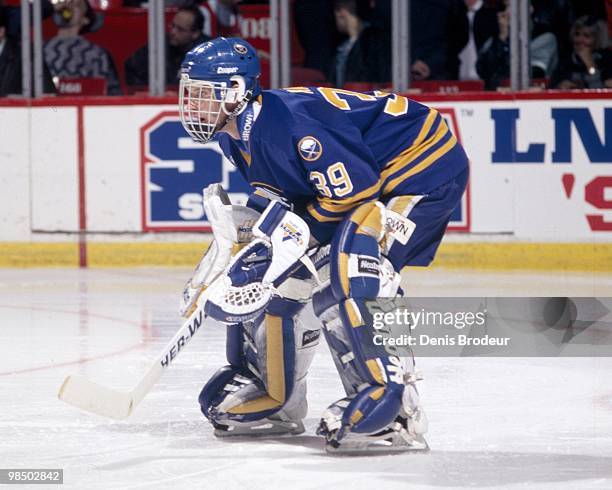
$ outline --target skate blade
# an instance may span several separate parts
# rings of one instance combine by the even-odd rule
[[[227,426],[227,429],[215,428],[214,435],[219,438],[240,437],[256,438],[263,437],[273,437],[285,435],[299,435],[306,431],[302,422],[296,423],[280,423],[276,422],[268,422],[264,424],[249,426],[235,425],[237,426]]]
[[[378,441],[356,442],[352,441],[334,446],[328,442],[325,447],[328,454],[341,455],[355,455],[353,456],[379,454],[377,455],[407,453],[425,453],[430,451],[430,447],[422,436],[408,444],[395,445],[386,441]]]

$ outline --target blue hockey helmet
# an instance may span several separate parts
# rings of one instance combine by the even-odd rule
[[[256,51],[249,43],[239,38],[230,38],[218,37],[197,46],[187,53],[181,66],[181,77],[179,91],[179,110],[182,124],[193,139],[203,143],[209,141],[217,130],[224,126],[227,121],[235,117],[245,109],[249,100],[258,95],[261,89],[259,85],[260,65]],[[228,118],[221,118],[222,111]]]

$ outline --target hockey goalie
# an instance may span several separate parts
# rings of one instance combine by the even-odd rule
[[[185,288],[180,307],[182,315],[188,316],[202,291],[208,290],[204,310],[208,316],[227,325],[227,365],[219,369],[202,389],[199,400],[203,413],[211,423],[217,437],[299,434],[304,431],[303,420],[307,413],[307,375],[321,332],[320,326],[300,322],[300,314],[308,301],[312,300],[347,395],[330,405],[321,418],[317,433],[325,437],[328,452],[348,452],[422,450],[428,448],[423,438],[427,423],[416,391],[413,358],[366,358],[363,347],[361,311],[366,299],[398,293],[399,276],[377,252],[378,242],[382,235],[384,207],[373,203],[357,210],[343,227],[340,239],[329,245],[314,246],[306,223],[280,200],[272,200],[258,214],[252,199],[249,207],[233,206],[220,186],[213,183],[204,192],[205,209],[213,231],[214,240]],[[369,244],[373,254],[367,259],[380,262],[380,276],[369,271],[361,275],[344,270],[342,263],[366,258],[365,253],[355,251],[355,239]]]
[[[222,151],[254,189],[245,207],[233,206],[217,184],[205,191],[205,208],[215,239],[185,289],[180,310],[187,316],[206,298],[204,309],[209,316],[227,325],[227,363],[204,385],[199,398],[202,411],[213,426],[217,436],[301,433],[307,410],[307,374],[322,329],[346,393],[323,413],[316,433],[324,437],[329,452],[394,451],[425,449],[426,419],[416,390],[413,358],[369,357],[364,346],[366,301],[400,295],[400,272],[405,265],[426,266],[432,261],[454,209],[459,205],[468,177],[468,158],[439,112],[400,95],[383,92],[360,93],[326,87],[301,87],[262,91],[259,84],[260,64],[253,46],[241,39],[220,37],[195,47],[184,59],[179,90],[179,112],[184,129],[197,142],[217,141]],[[320,324],[303,324],[299,315],[310,300]]]

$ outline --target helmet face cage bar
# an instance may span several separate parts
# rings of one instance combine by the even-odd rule
[[[179,109],[181,122],[188,133],[195,140],[204,143],[208,142],[218,128],[221,111],[230,91],[225,82],[217,82],[193,80],[184,74],[180,81],[179,94]]]
[[[190,79],[188,75],[183,74],[180,81],[179,92],[179,110],[181,122],[186,130],[194,140],[203,143],[209,142],[215,132],[221,129],[220,120],[222,111],[227,117],[223,124],[225,124],[244,111],[253,94],[252,90],[246,90],[244,78],[240,76],[235,76],[231,78],[229,83],[225,82],[218,82]],[[236,107],[229,111],[225,103],[235,103]]]

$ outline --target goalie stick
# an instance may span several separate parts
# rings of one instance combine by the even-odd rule
[[[237,307],[250,310],[242,313],[249,313],[259,310],[253,304],[263,300],[262,309],[269,300],[273,281],[290,268],[292,263],[302,262],[316,280],[320,284],[316,269],[306,253],[310,237],[308,227],[302,219],[274,201],[270,203],[253,227],[255,234],[260,242],[266,240],[270,242],[269,247],[283,251],[274,255],[263,277],[264,284],[260,283],[259,294],[267,290],[268,294],[255,295],[251,284],[241,287],[234,288],[230,280],[226,282],[227,276],[219,271],[213,271],[213,279],[196,300],[194,309],[186,321],[156,359],[133,389],[127,392],[108,388],[77,375],[68,376],[60,388],[58,398],[67,403],[87,411],[118,420],[126,419],[162,376],[165,370],[199,329],[206,316],[205,307],[209,297],[216,298],[225,294],[225,300]],[[206,189],[204,193],[207,212],[210,216],[216,216],[215,209],[227,209],[219,194],[219,187],[215,186]],[[250,251],[248,246],[237,253],[226,269],[226,273],[239,258]],[[238,238],[234,236],[222,242],[234,243]],[[244,299],[245,293],[237,294],[235,290],[248,290]],[[265,232],[258,229],[265,224],[268,228]],[[216,308],[222,312],[226,314],[224,308]],[[230,317],[235,318],[233,309]],[[215,197],[218,202],[215,207]],[[224,227],[220,224],[218,230]]]
[[[172,339],[164,348],[141,379],[131,391],[126,392],[105,387],[79,375],[68,376],[64,381],[58,393],[58,398],[66,403],[96,414],[119,420],[123,420],[129,417],[137,406],[162,376],[165,370],[200,328],[205,318],[204,308],[210,288],[206,288],[197,301],[197,306]]]
[[[58,398],[67,403],[86,411],[118,420],[124,420],[132,414],[135,408],[143,399],[162,376],[166,369],[190,340],[198,331],[206,317],[204,310],[205,305],[211,292],[219,288],[213,287],[214,283],[202,292],[196,303],[197,306],[172,339],[164,348],[134,388],[130,391],[115,390],[101,385],[79,375],[72,375],[67,377],[60,388]],[[316,270],[307,256],[302,256],[299,260],[309,269],[318,283],[320,283]],[[218,277],[217,281],[223,279]]]

